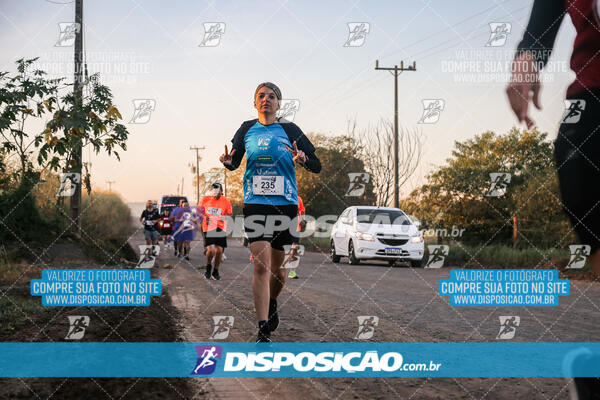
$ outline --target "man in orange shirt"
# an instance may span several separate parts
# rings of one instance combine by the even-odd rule
[[[297,230],[298,236],[292,234],[292,245],[289,258],[290,262],[296,260],[298,256],[299,234],[304,226],[306,225],[306,221],[304,219],[305,209],[302,198],[298,194],[298,223]],[[292,268],[289,273],[288,278],[294,279],[298,279],[298,276],[296,272],[296,268]]]
[[[226,222],[222,217],[226,215],[232,215],[232,206],[230,201],[223,194],[221,183],[214,183],[212,186],[212,195],[203,197],[201,205],[204,209],[204,218],[202,224],[202,229],[205,233],[205,241],[207,265],[206,266],[205,278],[210,280],[212,278],[216,280],[220,280],[219,269],[224,248],[227,247],[226,234]],[[214,258],[214,265],[211,264]]]

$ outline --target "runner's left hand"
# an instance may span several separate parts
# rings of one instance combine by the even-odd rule
[[[298,149],[296,141],[293,142],[294,149],[289,148],[286,144],[285,148],[293,155],[293,161],[298,163],[303,164],[306,162],[306,157],[305,153],[301,150]]]

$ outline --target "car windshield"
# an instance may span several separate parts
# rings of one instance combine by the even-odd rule
[[[187,201],[187,199],[186,197],[176,196],[172,196],[166,197],[165,195],[162,200],[162,204],[166,205],[175,206],[179,205],[179,201],[182,199]]]
[[[357,222],[364,224],[393,225],[410,225],[411,223],[409,219],[402,211],[398,210],[369,209],[357,209]]]

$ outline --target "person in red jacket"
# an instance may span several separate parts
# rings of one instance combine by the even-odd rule
[[[566,98],[570,104],[563,117],[555,143],[555,158],[563,206],[582,244],[590,245],[591,249],[588,260],[596,274],[600,274],[600,208],[597,204],[600,200],[600,144],[600,57],[600,21],[598,0],[535,0],[527,27],[513,62],[511,80],[506,90],[510,105],[520,123],[524,122],[530,129],[535,123],[529,114],[530,104],[541,110],[540,96],[541,86],[539,72],[547,63],[553,48],[555,39],[563,18],[568,13],[577,32],[569,65],[576,75],[574,82],[567,88]]]
[[[566,97],[568,105],[563,115],[555,143],[555,158],[563,206],[582,244],[590,246],[589,262],[595,274],[600,275],[600,187],[600,110],[600,2],[596,0],[534,0],[532,11],[523,39],[518,45],[516,57],[513,63],[511,80],[506,90],[511,107],[518,119],[530,128],[535,124],[529,113],[530,104],[541,110],[540,94],[541,86],[539,72],[546,64],[554,46],[555,39],[563,18],[568,14],[577,32],[569,65],[575,74],[575,80],[567,89]],[[577,399],[593,399],[600,393],[600,379],[596,377],[574,377],[574,386]],[[571,367],[588,357],[587,353],[571,362]],[[597,353],[590,357],[600,358]]]
[[[165,249],[168,249],[170,245],[169,242],[169,238],[173,231],[173,225],[169,218],[169,210],[165,208],[163,210],[163,214],[161,215],[157,225],[158,225],[159,230]]]

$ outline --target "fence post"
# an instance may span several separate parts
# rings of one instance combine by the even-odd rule
[[[512,245],[513,249],[516,249],[517,247],[518,236],[517,238],[518,231],[517,218],[516,215],[515,217],[514,215],[512,219],[513,221],[513,226]]]

